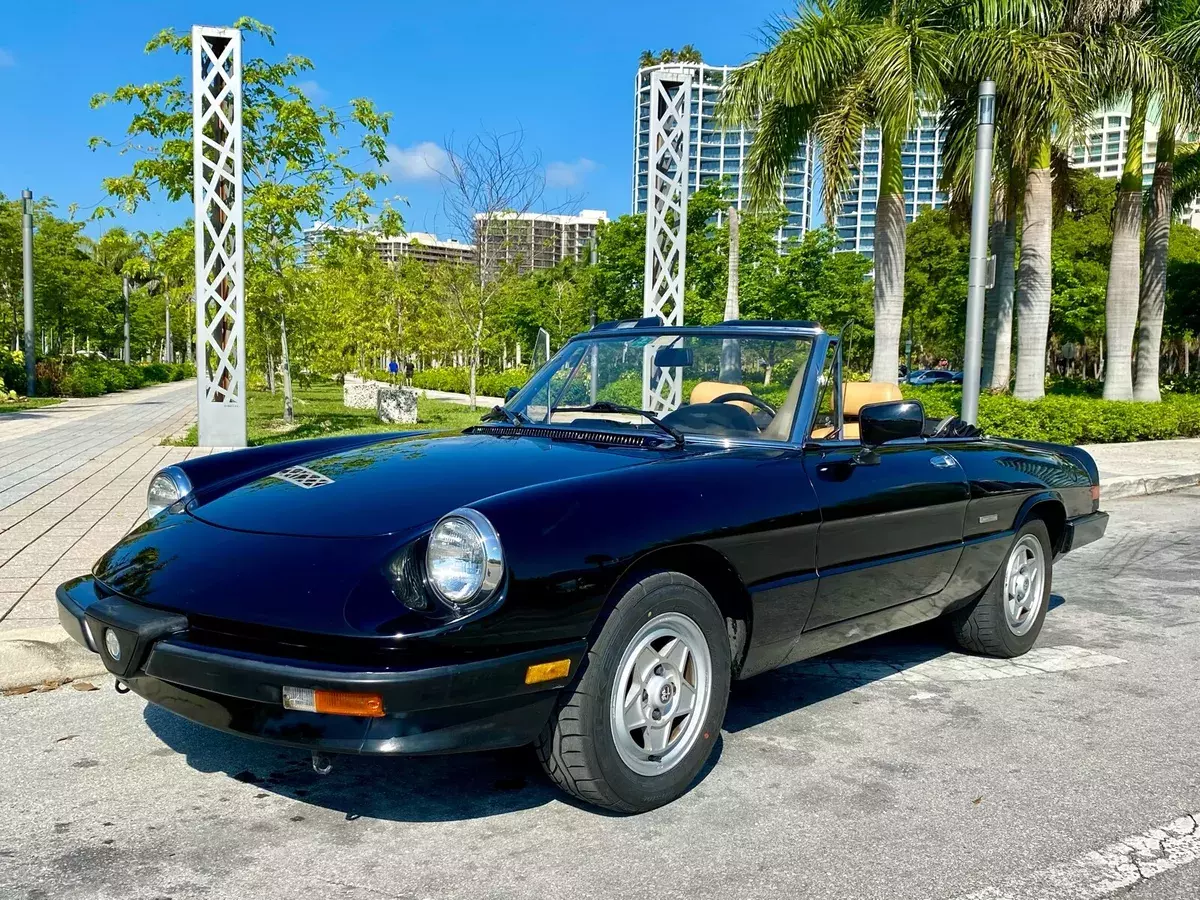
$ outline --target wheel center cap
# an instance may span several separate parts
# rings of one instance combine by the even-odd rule
[[[673,684],[669,682],[667,682],[660,687],[659,696],[660,702],[664,704],[669,703],[675,693],[675,688]]]

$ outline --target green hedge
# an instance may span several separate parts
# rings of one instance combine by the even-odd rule
[[[413,385],[420,388],[457,393],[469,393],[469,367],[442,367],[428,369],[414,373]],[[478,372],[476,379],[476,393],[483,396],[504,397],[511,387],[521,388],[529,378],[532,372],[524,368],[513,368],[501,373]],[[387,372],[377,372],[372,376],[385,382],[393,377]]]
[[[121,361],[82,357],[50,358],[39,360],[36,367],[37,386],[40,396],[94,397],[103,394],[137,388],[152,384],[178,381],[195,376],[195,366],[189,363],[138,363],[127,365]]]
[[[1018,400],[1009,395],[984,394],[980,399],[979,422],[981,429],[989,435],[1068,444],[1112,443],[1200,436],[1200,396],[1180,393],[1165,393],[1160,404],[1101,400],[1084,394],[1049,394],[1036,402]],[[961,388],[945,386],[919,387],[902,386],[904,397],[922,401],[928,418],[940,418],[958,413],[961,401]]]

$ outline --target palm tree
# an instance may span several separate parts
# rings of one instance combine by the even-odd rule
[[[1157,32],[1152,39],[1160,45],[1179,81],[1179,91],[1166,93],[1159,98],[1160,110],[1154,174],[1149,197],[1138,309],[1137,364],[1133,387],[1134,400],[1156,402],[1161,399],[1159,383],[1162,331],[1165,306],[1167,261],[1175,188],[1176,135],[1180,122],[1194,123],[1197,117],[1197,93],[1200,88],[1200,60],[1192,43],[1200,16],[1200,4],[1196,0],[1168,1],[1148,8]],[[1189,194],[1192,187],[1185,181],[1184,193]]]
[[[975,87],[983,77],[996,81],[997,145],[992,250],[996,257],[996,279],[985,309],[985,354],[983,383],[995,390],[1007,389],[1010,371],[1014,281],[1018,336],[1017,368],[1013,395],[1026,400],[1043,396],[1051,294],[1051,232],[1053,209],[1052,135],[1070,123],[1082,92],[1075,42],[1064,27],[1065,9],[1061,0],[997,0],[966,10],[964,24],[951,45],[953,67],[943,110],[943,126],[947,131],[945,176],[954,197],[969,197],[975,135]],[[1014,278],[1018,201],[1021,207],[1021,262]]]
[[[937,107],[946,70],[946,46],[951,33],[950,8],[935,0],[821,0],[813,7],[774,25],[772,46],[730,76],[723,99],[723,116],[727,122],[751,123],[756,129],[744,176],[755,206],[775,205],[780,183],[801,142],[812,132],[820,145],[825,173],[823,200],[827,218],[832,220],[857,169],[864,131],[874,127],[880,135],[880,182],[875,229],[875,341],[871,380],[896,383],[898,375],[900,334],[903,311],[906,216],[901,148],[923,110]]]
[[[1125,162],[1119,182],[1113,216],[1113,240],[1106,297],[1106,332],[1107,356],[1104,384],[1104,399],[1133,400],[1132,350],[1140,303],[1143,152],[1147,114],[1154,99],[1162,105],[1172,130],[1177,119],[1184,80],[1164,41],[1178,0],[1078,0],[1071,10],[1081,49],[1081,67],[1092,90],[1094,108],[1105,108],[1128,97],[1131,106]],[[1157,342],[1151,351],[1156,374],[1159,354]]]

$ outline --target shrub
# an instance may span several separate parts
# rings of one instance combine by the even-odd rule
[[[979,422],[981,429],[988,435],[1071,444],[1126,442],[1200,436],[1200,395],[1167,394],[1161,403],[1143,403],[1124,401],[1106,401],[1081,393],[1054,393],[1035,401],[1022,401],[1007,395],[984,394],[980,399]],[[945,386],[919,387],[903,386],[904,397],[921,400],[930,419],[957,414],[961,399],[961,388]]]
[[[65,375],[60,384],[60,388],[62,395],[74,397],[94,397],[105,393],[105,382],[99,377],[82,369]]]
[[[140,370],[145,383],[164,383],[172,380],[174,366],[163,363],[149,363],[141,366]]]
[[[469,392],[469,369],[464,367],[444,367],[428,369],[414,373],[413,385],[420,388],[465,394]],[[476,382],[477,394],[486,396],[503,397],[511,387],[522,387],[532,374],[526,368],[513,368],[500,373],[478,372]],[[370,376],[382,381],[391,380],[392,376],[385,372],[377,372]]]
[[[22,351],[4,349],[0,348],[0,382],[7,386],[10,390],[19,388],[23,391],[26,385],[26,374],[24,368],[24,355]]]
[[[36,362],[35,369],[35,382],[38,395],[43,396],[63,396],[62,382],[66,375],[67,371],[63,361],[56,358],[47,358]]]

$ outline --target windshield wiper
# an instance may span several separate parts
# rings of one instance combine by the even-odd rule
[[[503,421],[516,426],[527,424],[531,421],[522,414],[516,411],[510,410],[503,406],[493,406],[491,410],[483,415],[481,420],[485,422]]]
[[[614,403],[607,401],[598,401],[584,407],[557,407],[554,412],[615,413],[621,413],[639,415],[645,418],[668,435],[681,447],[684,443],[684,437],[683,433],[665,423],[656,415],[652,412],[634,407]]]

